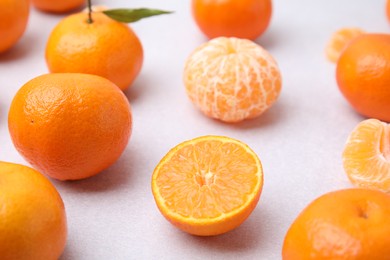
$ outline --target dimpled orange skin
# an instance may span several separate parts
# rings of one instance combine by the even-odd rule
[[[108,167],[118,159],[124,150],[131,134],[132,118],[129,102],[119,88],[106,79],[93,75],[70,73],[66,74],[48,74],[40,76],[28,82],[18,91],[11,104],[8,121],[12,141],[19,152],[33,167],[53,178],[64,180],[73,180],[86,178],[95,175]]]
[[[390,34],[363,34],[351,42],[341,55],[337,63],[336,76],[339,88],[344,96],[356,111],[365,116],[375,118],[384,121],[390,122]]]
[[[63,1],[65,0],[31,0],[32,4],[37,8],[41,10],[46,12],[59,13],[69,12],[70,11],[80,7],[84,5],[86,1],[84,0],[69,0]]]
[[[12,163],[0,162],[0,203],[1,207],[0,214],[0,255],[2,260],[12,260],[41,259],[54,260],[59,258],[63,251],[66,243],[67,231],[66,215],[63,202],[59,194],[53,185],[40,173],[28,167]]]
[[[209,38],[213,38],[221,36],[243,38],[254,40],[260,36],[268,27],[272,13],[272,0],[222,0],[218,1],[212,0],[192,0],[192,13],[196,23],[202,32]]]
[[[21,38],[25,31],[27,24],[29,16],[30,3],[29,0],[0,0],[0,53],[5,51],[12,47]]]
[[[286,235],[282,251],[282,256],[283,260],[332,259],[349,260],[347,259],[362,260],[372,259],[379,260],[384,260],[389,259],[390,253],[390,196],[379,191],[364,189],[347,189],[328,193],[316,199],[304,209],[290,227]]]
[[[54,28],[49,37],[46,48],[46,61],[50,72],[59,73],[69,72],[93,74],[101,76],[110,80],[123,90],[126,90],[133,82],[139,73],[141,69],[143,61],[143,51],[142,46],[138,38],[132,30],[125,24],[116,21],[108,17],[102,13],[92,13],[93,24],[87,23],[88,13],[78,13],[65,18]]]

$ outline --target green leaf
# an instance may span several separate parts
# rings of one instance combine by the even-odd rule
[[[139,9],[112,9],[103,11],[104,14],[117,21],[126,23],[130,23],[138,21],[144,18],[150,17],[153,16],[172,13],[171,11],[167,11],[154,9],[141,8]]]

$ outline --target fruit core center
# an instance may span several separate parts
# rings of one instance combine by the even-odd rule
[[[389,163],[390,161],[390,124],[388,124],[384,127],[383,131],[380,144],[380,150],[384,157]]]
[[[368,219],[368,215],[367,214],[364,210],[360,209],[359,213],[359,217],[364,219]]]
[[[213,184],[215,179],[215,175],[211,172],[200,171],[202,172],[198,173],[197,173],[195,177],[196,181],[200,187],[201,187],[205,185],[209,186],[209,185]]]

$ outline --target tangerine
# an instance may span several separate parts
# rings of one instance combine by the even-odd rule
[[[309,204],[299,215],[291,225],[285,237],[282,252],[282,256],[283,260],[334,259],[365,259],[388,260],[390,253],[390,238],[388,235],[390,231],[390,196],[379,191],[364,189],[348,189],[331,192],[321,196]]]
[[[29,0],[0,0],[0,53],[5,51],[14,46],[24,33],[26,29],[28,21],[29,16],[30,4]]]
[[[13,100],[9,111],[8,124],[12,140],[17,150],[32,166],[50,177],[62,180],[73,180],[85,178],[95,175],[108,167],[118,159],[126,147],[131,133],[132,123],[132,117],[129,102],[123,93],[115,84],[104,78],[95,75],[71,73],[44,74],[29,81],[18,91]]]
[[[270,23],[272,12],[272,0],[239,0],[241,1],[231,0],[214,1],[206,0],[192,0],[192,13],[196,23],[202,32],[209,38],[222,37],[231,37],[244,38],[254,40],[264,33]]]
[[[347,100],[356,111],[365,116],[385,121],[390,122],[390,34],[362,34],[354,39],[343,52],[337,62],[336,77],[339,88],[342,93]]]
[[[141,43],[136,35],[130,27],[123,23],[115,21],[104,14],[100,12],[92,12],[93,23],[88,23],[88,13],[83,12],[77,14],[71,15],[65,18],[54,28],[49,37],[46,48],[46,61],[50,72],[55,73],[65,73],[69,72],[93,74],[104,77],[116,84],[120,89],[125,90],[130,86],[140,72],[143,61],[143,51]]]
[[[167,153],[154,170],[152,181],[153,196],[160,211],[167,220],[180,229],[191,234],[202,236],[218,235],[229,231],[237,227],[245,221],[257,205],[263,187],[263,173],[261,163],[256,154],[248,146],[237,140],[231,138],[218,136],[203,136],[181,143]]]
[[[281,89],[281,77],[279,69],[273,57],[264,49],[250,40],[234,38],[219,37],[201,45],[190,55],[186,62],[184,72],[184,82],[188,96],[193,103],[207,116],[227,122],[236,122],[257,117],[270,108],[279,96]]]
[[[71,11],[76,9],[79,8],[85,4],[85,0],[65,0],[67,1],[59,0],[31,0],[32,4],[37,8],[41,10],[46,12],[59,13],[63,13]]]
[[[43,175],[31,168],[21,165],[10,163],[0,162],[0,203],[1,207],[0,214],[0,255],[2,260],[46,259],[50,260],[54,260],[59,258],[63,251],[66,243],[67,233],[66,215],[64,205],[60,195],[52,184]]]

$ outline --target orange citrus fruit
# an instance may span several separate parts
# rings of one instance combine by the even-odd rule
[[[353,130],[346,143],[343,154],[343,161],[346,174],[353,183],[359,186],[369,188],[375,188],[386,192],[390,192],[390,125],[375,119],[369,119],[364,121],[363,121]]]
[[[75,9],[79,8],[84,5],[86,1],[84,0],[69,0],[63,1],[65,0],[31,0],[32,4],[37,8],[43,11],[48,12],[59,13],[63,13],[71,11]]]
[[[220,1],[200,0],[192,0],[192,13],[196,23],[202,32],[209,38],[222,37],[220,36],[231,37],[244,38],[253,40],[262,35],[269,25],[272,13],[272,0],[224,0]]]
[[[390,21],[390,0],[387,0],[386,7],[386,14],[389,21]]]
[[[51,177],[62,180],[82,179],[96,174],[107,168],[117,160],[124,150],[131,134],[132,118],[129,102],[125,96],[116,85],[106,79],[94,75],[71,73],[42,75],[29,81],[18,91],[13,100],[10,108],[8,120],[9,129],[13,143],[22,156],[35,168]]]
[[[311,203],[300,213],[291,226],[286,234],[282,251],[282,260],[335,259],[347,259],[366,260],[370,259],[381,260],[385,260],[389,259],[390,253],[390,195],[375,190],[355,189],[347,189],[328,193],[318,198]]]
[[[184,82],[188,96],[195,105],[207,116],[227,122],[236,122],[257,117],[273,105],[280,93],[281,89],[281,77],[280,72],[276,63],[272,56],[264,49],[250,40],[234,38],[219,37],[201,45],[193,52],[187,60],[184,71]]]
[[[342,52],[347,46],[351,41],[351,40],[364,33],[364,31],[359,28],[342,28],[334,33],[331,38],[325,50],[327,58],[332,62],[336,62],[340,56]]]
[[[28,167],[12,163],[0,162],[0,259],[5,260],[46,259],[58,259],[63,252],[66,242],[67,232],[66,215],[63,202],[59,194],[53,185],[40,173]]]
[[[113,82],[123,90],[127,89],[132,83],[140,72],[143,60],[143,51],[141,43],[135,33],[125,24],[116,21],[99,12],[92,13],[93,23],[87,23],[88,14],[84,12],[65,17],[53,30],[50,35],[46,48],[46,61],[50,72],[62,73],[66,72],[95,74],[106,78]]]
[[[263,175],[261,163],[256,154],[246,145],[239,141],[227,137],[215,136],[204,136],[181,143],[167,153],[155,169],[152,178],[152,190],[157,206],[166,219],[180,229],[191,234],[205,236],[218,235],[229,231],[240,225],[249,216],[256,206],[262,190],[263,182]]]
[[[5,51],[15,45],[17,41],[21,38],[26,28],[29,16],[30,3],[29,0],[0,0],[0,53]]]
[[[381,120],[390,122],[390,34],[362,34],[354,39],[342,53],[337,64],[336,77],[339,88],[344,96],[356,111],[365,116],[375,118]]]

